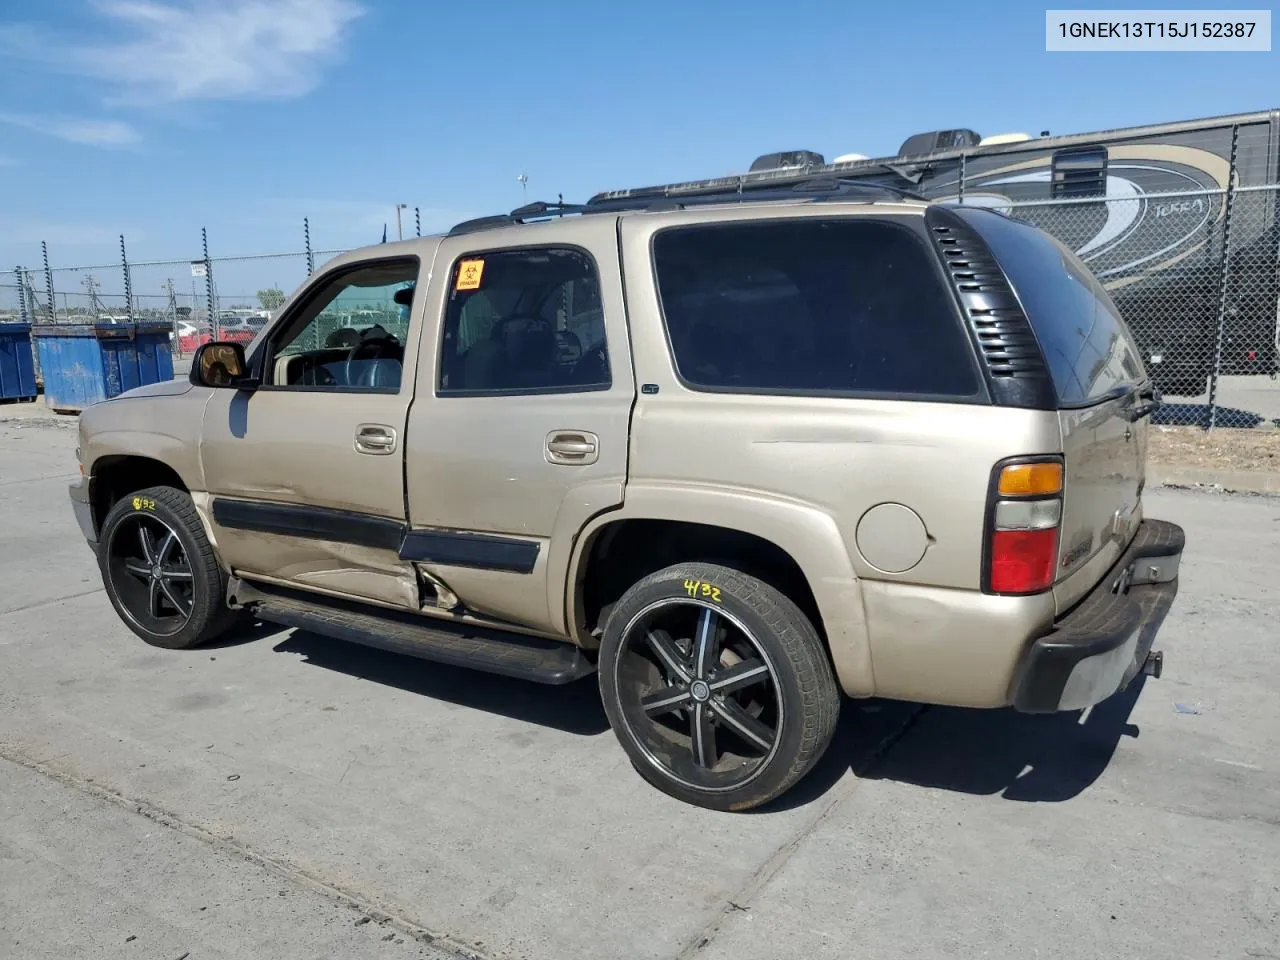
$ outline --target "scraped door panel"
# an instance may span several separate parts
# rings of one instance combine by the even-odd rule
[[[412,608],[417,607],[417,583],[413,569],[398,558],[405,523],[401,447],[407,399],[378,395],[219,391],[205,410],[203,458],[211,502],[208,509],[222,561],[237,573],[261,576]],[[396,448],[384,456],[356,452],[356,435],[362,425],[372,422],[398,426]]]
[[[403,467],[405,424],[411,398],[421,325],[421,309],[416,286],[430,270],[430,261],[413,254],[398,253],[378,258],[341,258],[287,307],[252,357],[265,381],[257,391],[217,390],[206,408],[201,454],[209,502],[202,504],[225,564],[238,573],[413,609],[420,605],[415,568],[399,558],[406,525]]]

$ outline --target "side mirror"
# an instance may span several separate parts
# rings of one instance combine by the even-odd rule
[[[258,385],[256,380],[248,376],[246,359],[243,344],[228,342],[210,342],[199,346],[193,358],[189,376],[193,384],[209,387],[252,390]]]

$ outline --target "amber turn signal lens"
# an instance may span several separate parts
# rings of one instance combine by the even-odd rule
[[[1062,463],[1050,462],[1008,465],[1001,470],[998,483],[998,493],[1002,496],[1023,496],[1056,494],[1062,492],[1063,476]]]

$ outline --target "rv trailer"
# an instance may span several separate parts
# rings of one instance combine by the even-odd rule
[[[773,198],[805,184],[868,182],[938,201],[984,205],[1035,223],[1074,249],[1108,289],[1138,341],[1155,383],[1166,395],[1201,395],[1220,351],[1220,373],[1277,375],[1277,329],[1280,318],[1280,231],[1277,227],[1277,201],[1280,190],[1280,109],[1064,136],[1003,134],[984,138],[963,128],[912,135],[893,157],[842,156],[830,164],[815,151],[793,150],[763,155],[741,176],[603,193],[591,199],[594,205],[663,197],[678,203],[735,189],[746,199]]]

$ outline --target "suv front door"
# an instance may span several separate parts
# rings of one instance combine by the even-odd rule
[[[579,531],[592,516],[622,503],[627,468],[629,421],[635,391],[624,309],[615,216],[596,215],[445,239],[440,246],[425,316],[442,327],[440,336],[424,347],[412,415],[406,433],[406,470],[410,528],[405,551],[431,577],[444,583],[472,613],[557,634],[566,631],[564,600],[569,556]]]
[[[417,577],[411,565],[398,558],[406,521],[403,476],[404,429],[412,393],[421,326],[421,305],[413,302],[414,288],[431,270],[414,255],[339,262],[302,292],[254,347],[248,362],[263,381],[255,391],[216,390],[206,407],[201,450],[209,502],[206,507],[222,560],[238,575],[415,609],[418,605]],[[358,314],[364,322],[354,326],[349,319]]]

